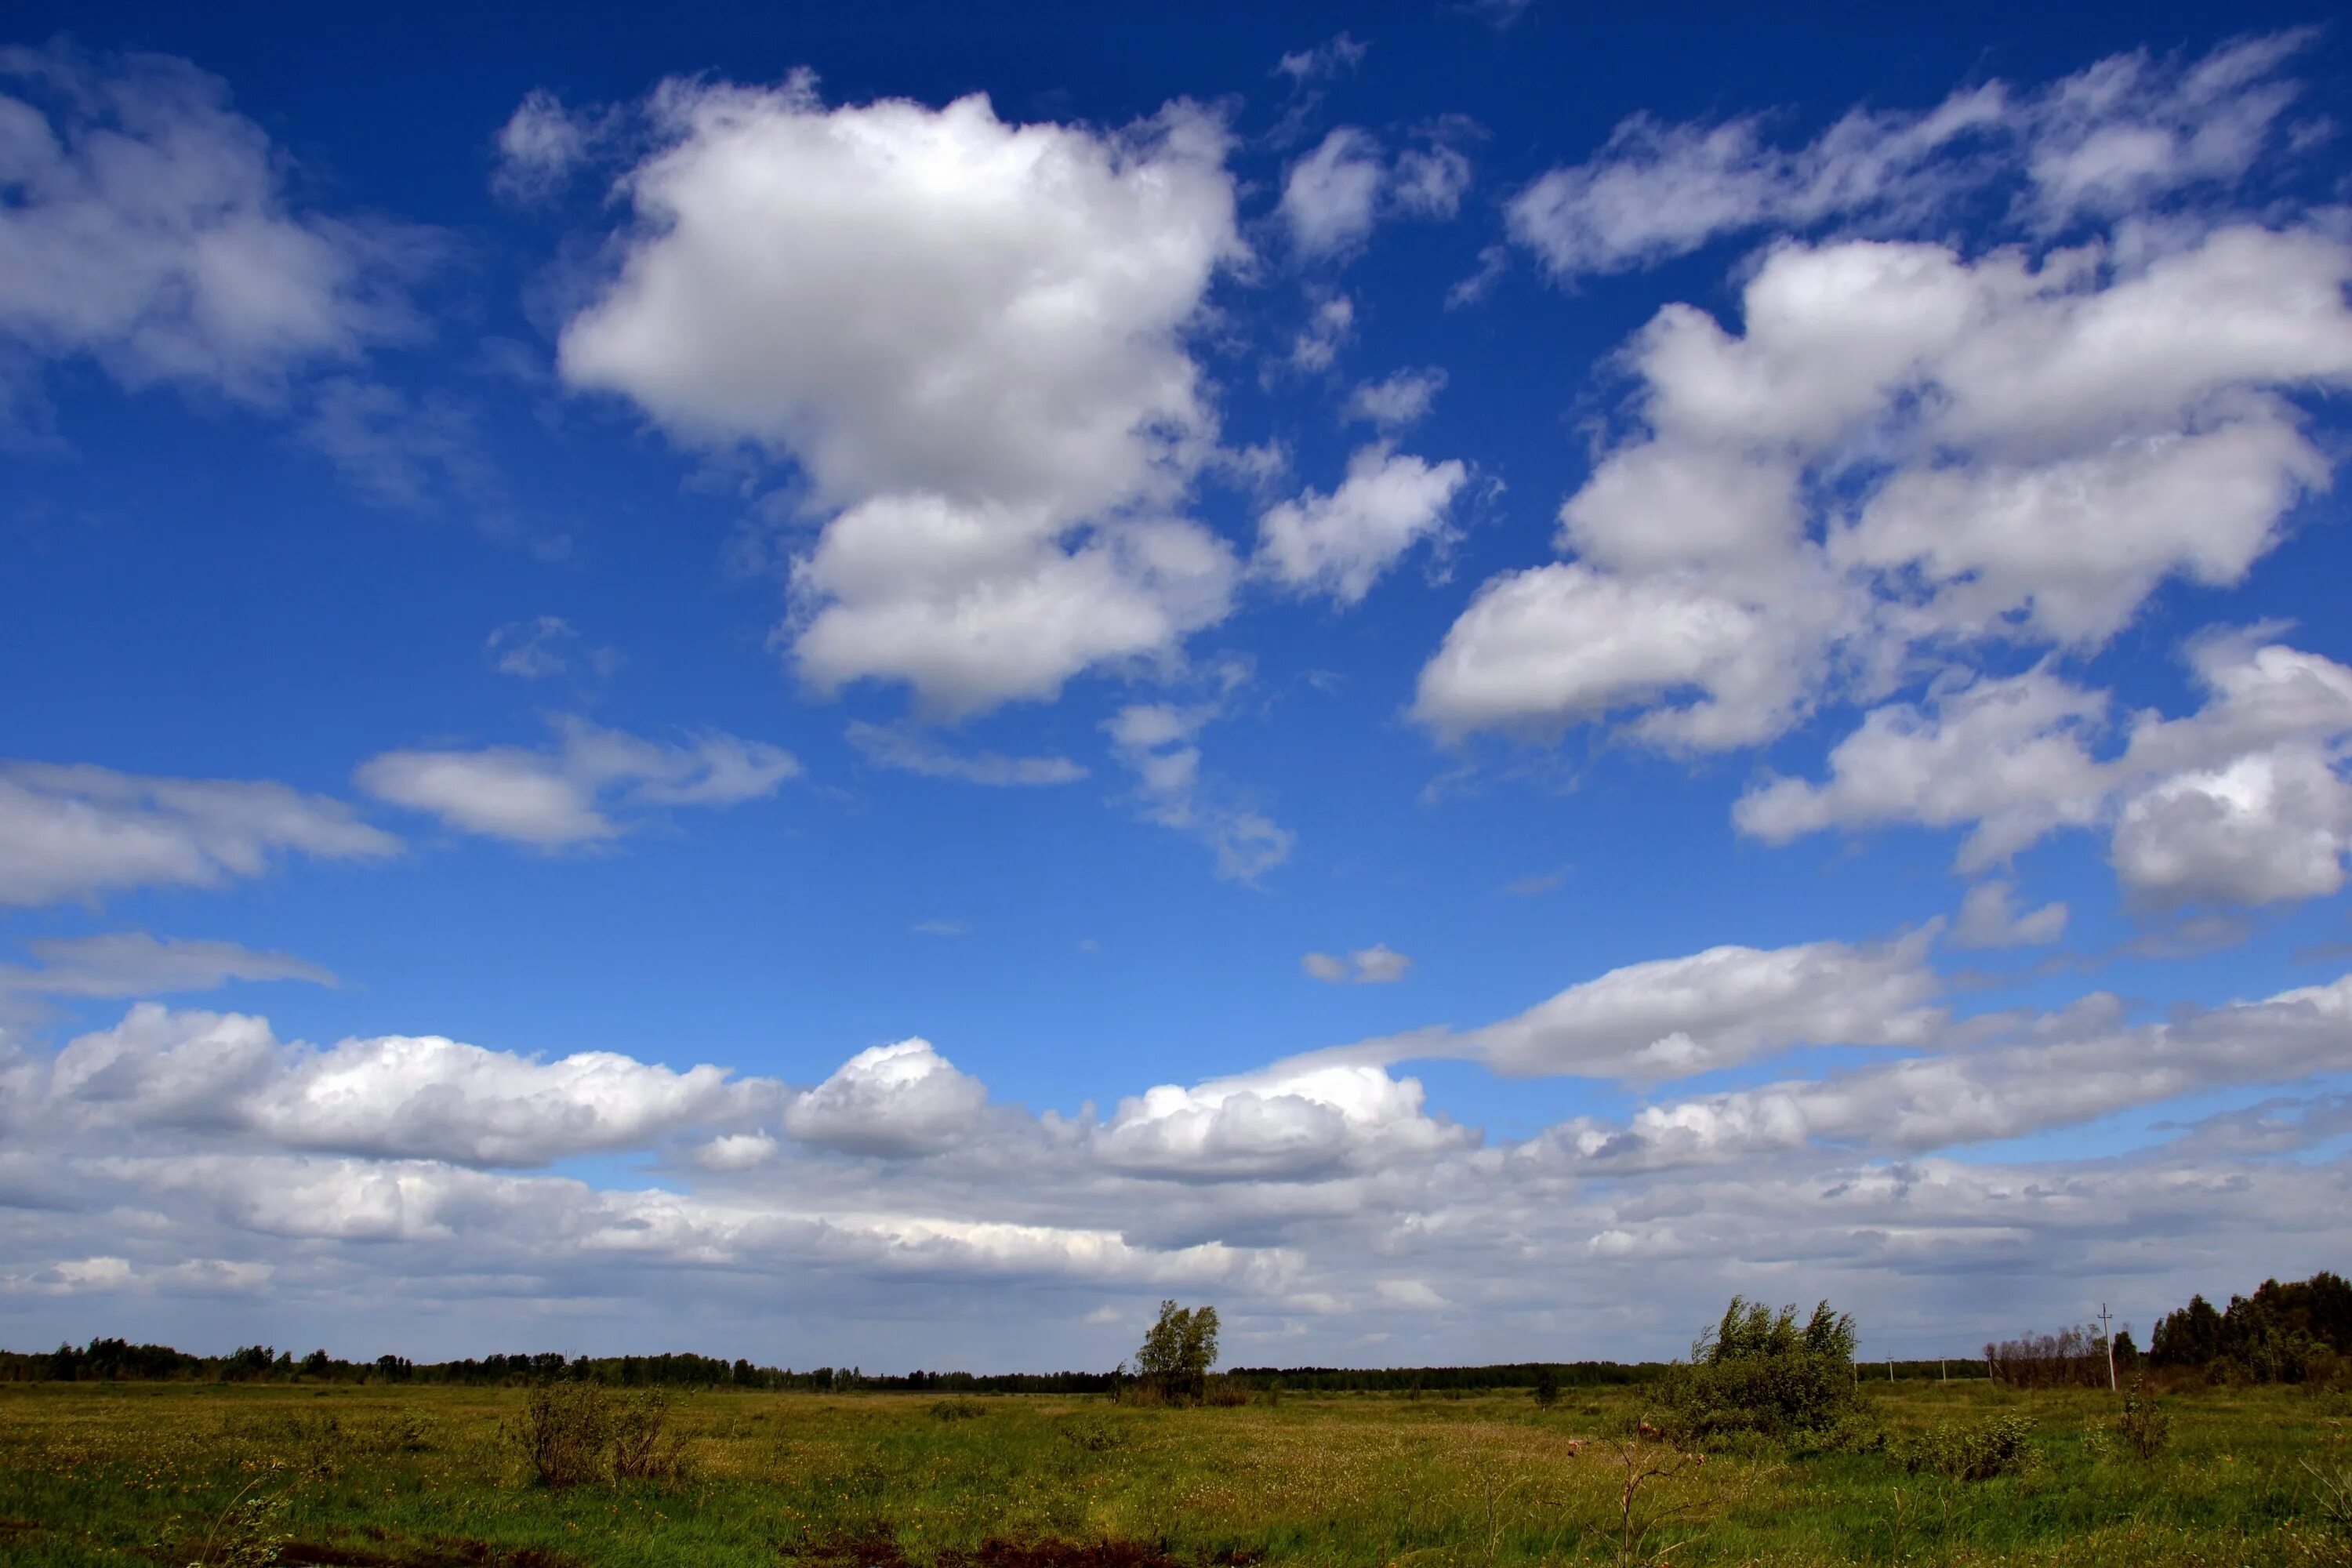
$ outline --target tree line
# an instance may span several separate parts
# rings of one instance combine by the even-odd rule
[[[2159,1320],[2144,1353],[2126,1326],[2108,1339],[2088,1324],[1990,1343],[1985,1347],[1986,1368],[1996,1380],[2014,1388],[2108,1387],[2111,1378],[2128,1378],[2143,1367],[2201,1373],[2210,1379],[2258,1383],[2301,1383],[2321,1373],[2335,1357],[2352,1354],[2352,1283],[2325,1269],[2305,1280],[2284,1283],[2268,1279],[2249,1296],[2232,1295],[2226,1309],[2215,1309],[2201,1294]]]

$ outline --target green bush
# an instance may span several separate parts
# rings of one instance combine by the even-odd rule
[[[1935,1474],[1960,1481],[1980,1481],[2029,1469],[2033,1455],[2029,1444],[2032,1423],[2022,1417],[2000,1415],[1966,1426],[1946,1428],[1889,1443],[1888,1453],[1891,1462],[1907,1474]]]
[[[1735,1295],[1717,1326],[1694,1342],[1690,1363],[1675,1366],[1660,1385],[1666,1428],[1679,1440],[1696,1441],[1749,1433],[1775,1438],[1831,1430],[1848,1419],[1859,1403],[1852,1363],[1856,1337],[1852,1319],[1822,1301],[1801,1327],[1793,1305],[1773,1310]]]
[[[600,1480],[677,1479],[687,1468],[684,1438],[668,1428],[667,1396],[656,1393],[618,1402],[593,1384],[558,1384],[535,1388],[526,1397],[522,1416],[512,1431],[537,1483],[556,1489]]]
[[[980,1417],[985,1414],[987,1408],[981,1400],[969,1396],[956,1396],[934,1402],[929,1408],[929,1414],[934,1419],[951,1422]]]
[[[2169,1417],[2159,1406],[2144,1373],[2136,1378],[2131,1391],[2125,1395],[2122,1412],[2113,1424],[2113,1434],[2125,1447],[2143,1460],[2155,1458],[2169,1439]]]

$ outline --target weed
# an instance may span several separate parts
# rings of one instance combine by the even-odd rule
[[[2152,1460],[2166,1446],[2169,1437],[2169,1417],[2148,1387],[2145,1373],[2136,1377],[2132,1390],[2125,1395],[2121,1415],[2112,1423],[2111,1430],[2124,1447],[2142,1460]]]

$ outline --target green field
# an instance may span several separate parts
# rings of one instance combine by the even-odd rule
[[[524,1391],[450,1387],[57,1384],[0,1386],[0,1559],[13,1564],[254,1563],[376,1564],[811,1564],[817,1568],[895,1568],[899,1562],[992,1568],[1149,1568],[1166,1563],[1495,1564],[1656,1562],[1694,1564],[1976,1563],[2272,1565],[2352,1562],[2346,1520],[2329,1516],[2329,1487],[2352,1463],[2352,1404],[2344,1394],[2279,1388],[2197,1391],[2169,1397],[2170,1443],[2142,1460],[2108,1436],[2113,1398],[2082,1393],[2021,1394],[1979,1383],[1898,1384],[1870,1392],[1866,1421],[1895,1442],[2011,1413],[2034,1423],[2023,1471],[1974,1482],[1906,1472],[1882,1452],[1712,1454],[1635,1491],[1633,1525],[1659,1521],[1627,1552],[1622,1441],[1640,1414],[1640,1390],[1572,1391],[1548,1410],[1519,1395],[1289,1397],[1237,1407],[1139,1409],[1087,1398],[698,1394],[673,1397],[668,1418],[687,1440],[677,1479],[539,1487],[515,1437]],[[1670,1458],[1650,1441],[1636,1450],[1637,1468]]]

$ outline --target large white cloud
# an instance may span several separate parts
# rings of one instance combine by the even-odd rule
[[[977,95],[936,110],[899,100],[827,109],[803,76],[772,89],[672,82],[652,105],[666,143],[625,179],[640,226],[625,238],[618,277],[564,329],[560,366],[572,385],[623,393],[683,441],[719,447],[748,441],[800,465],[812,507],[836,515],[796,568],[792,642],[802,670],[820,689],[866,678],[905,680],[935,707],[961,711],[1055,692],[1069,677],[1099,664],[1172,653],[1187,633],[1223,616],[1233,571],[1229,551],[1208,531],[1172,514],[1216,434],[1200,373],[1182,345],[1217,269],[1241,255],[1222,124],[1183,103],[1122,132],[1005,122]]]
[[[104,61],[57,47],[0,49],[0,345],[46,357],[87,355],[128,386],[178,383],[246,398],[268,397],[302,366],[355,357],[368,343],[407,329],[411,319],[398,289],[402,275],[427,247],[423,231],[360,224],[299,210],[285,193],[284,157],[257,124],[231,110],[226,84],[182,61],[147,54]]]
[[[427,1159],[481,1165],[537,1165],[573,1154],[646,1146],[688,1127],[741,1119],[773,1102],[776,1087],[758,1080],[732,1081],[722,1068],[700,1065],[681,1073],[616,1053],[587,1051],[548,1063],[436,1037],[386,1037],[346,1040],[324,1048],[278,1042],[264,1019],[244,1015],[173,1010],[142,1002],[118,1026],[76,1037],[37,1072],[27,1065],[17,1115],[129,1131],[175,1129],[235,1135],[282,1149],[352,1152],[386,1159]]]
[[[2093,246],[2029,259],[2015,250],[1968,259],[1944,246],[1863,241],[1775,248],[1744,287],[1745,331],[1736,335],[1689,306],[1664,309],[1630,346],[1634,426],[1562,506],[1558,547],[1574,562],[1506,573],[1486,584],[1423,671],[1413,711],[1445,737],[1486,728],[1540,733],[1626,711],[1642,740],[1696,750],[1751,745],[1787,731],[1828,690],[1875,695],[1891,682],[1997,641],[2095,650],[2130,623],[2168,579],[2232,585],[2273,545],[2295,506],[2333,473],[2283,394],[2352,382],[2352,247],[2319,231],[2223,227],[2148,258]]]
[[[1393,1078],[1372,1064],[1306,1064],[1185,1087],[1164,1085],[1124,1101],[1094,1137],[1097,1155],[1116,1169],[1196,1181],[1302,1176],[1462,1146],[1475,1140],[1475,1133],[1429,1116],[1419,1080]]]
[[[0,762],[0,904],[36,905],[144,886],[211,886],[263,874],[276,858],[290,852],[335,859],[381,859],[399,852],[399,839],[361,821],[344,803],[268,782],[168,778],[121,773],[98,766]]]

